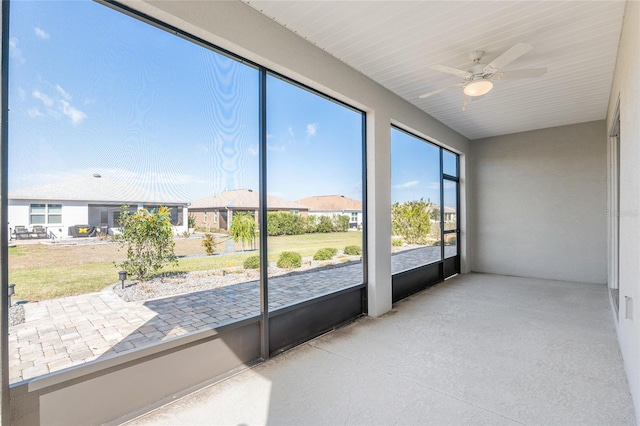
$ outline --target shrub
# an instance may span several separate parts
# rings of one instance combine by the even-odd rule
[[[295,252],[288,252],[286,251],[281,253],[278,259],[277,264],[279,268],[291,269],[300,267],[302,262],[301,255]]]
[[[456,236],[451,236],[449,237],[445,237],[445,245],[456,245],[457,241]]]
[[[325,248],[318,250],[314,255],[313,259],[316,260],[328,260],[332,258],[337,252],[337,249],[333,248]]]
[[[194,215],[190,214],[189,213],[188,220],[188,228],[196,228],[196,218]]]
[[[402,245],[402,240],[400,239],[392,239],[391,244],[392,242],[392,246],[397,247],[403,246]]]
[[[305,232],[308,233],[313,233],[317,232],[316,230],[318,221],[318,217],[313,215],[310,215],[306,217],[305,222]]]
[[[318,222],[316,226],[316,232],[323,233],[329,233],[333,231],[333,223],[332,218],[328,216],[323,215],[318,217]]]
[[[345,247],[344,252],[344,254],[349,255],[360,255],[362,254],[362,250],[361,247],[353,245],[351,246],[349,246]]]
[[[259,255],[255,255],[250,257],[245,260],[243,265],[245,269],[259,269],[260,267],[260,257]]]
[[[394,234],[402,237],[409,244],[425,244],[431,227],[430,213],[431,203],[421,199],[417,201],[408,201],[402,204],[397,202],[393,204],[391,209],[392,219],[392,229]]]
[[[337,215],[333,217],[333,221],[334,229],[337,232],[345,232],[349,230],[350,218],[349,216],[345,215]]]
[[[202,245],[204,246],[206,254],[211,255],[215,254],[216,248],[216,243],[214,235],[211,233],[205,233],[202,241]]]
[[[288,235],[297,235],[305,233],[307,226],[305,220],[302,216],[288,212],[268,212],[267,217],[267,232],[269,236]]]
[[[119,221],[120,227],[120,233],[117,238],[121,245],[127,247],[127,259],[115,265],[125,270],[129,274],[143,281],[169,263],[177,264],[174,248],[173,231],[171,223],[171,214],[169,209],[163,206],[153,210],[142,209],[132,212],[127,205],[121,206]]]

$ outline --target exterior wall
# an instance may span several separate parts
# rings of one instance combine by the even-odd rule
[[[476,232],[474,271],[528,277],[591,283],[606,283],[606,133],[604,120],[477,140],[472,142],[472,154],[475,162],[473,179],[476,215],[473,226]]]
[[[640,283],[638,279],[640,275],[640,202],[640,133],[640,83],[638,79],[640,72],[640,2],[628,1],[626,7],[607,119],[607,129],[611,129],[615,119],[616,107],[619,102],[620,120],[620,184],[619,191],[620,211],[614,212],[619,218],[619,294],[621,300],[617,325],[618,336],[638,419],[640,412]]]
[[[88,208],[86,203],[33,200],[11,200],[8,207],[9,223],[9,227],[13,229],[17,225],[22,225],[27,227],[31,227],[30,218],[30,204],[36,203],[49,204],[62,204],[62,224],[44,224],[48,231],[53,233],[58,238],[64,238],[68,236],[68,226],[87,224],[89,220],[88,215]]]
[[[329,216],[331,217],[335,215],[344,215],[351,217],[352,212],[357,212],[357,217],[356,222],[350,222],[350,226],[355,227],[361,227],[363,223],[363,216],[361,211],[346,211],[340,210],[338,211],[309,211],[307,215],[314,216]]]
[[[369,304],[368,315],[379,316],[391,309],[391,247],[389,243],[391,235],[390,207],[391,203],[390,172],[390,124],[394,124],[433,141],[461,154],[461,235],[462,271],[468,271],[466,239],[468,235],[465,210],[466,202],[465,187],[467,183],[465,154],[468,150],[468,140],[404,100],[280,25],[241,2],[163,1],[138,1],[124,0],[127,6],[165,22],[343,101],[366,112],[367,116],[367,185],[368,233],[367,237]]]

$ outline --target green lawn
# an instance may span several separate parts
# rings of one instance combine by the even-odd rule
[[[115,244],[75,246],[25,245],[9,248],[9,282],[16,284],[14,298],[34,301],[98,291],[118,281],[118,268],[113,263],[124,259],[124,251]],[[268,237],[268,258],[270,262],[275,262],[282,251],[296,251],[304,257],[311,256],[320,248],[333,247],[341,251],[348,245],[362,246],[362,232],[344,232],[342,233],[310,234],[272,237]],[[167,268],[162,272],[183,272],[241,267],[247,257],[258,254],[258,250],[242,252],[239,247],[235,254],[180,258],[178,265]],[[178,238],[176,242],[175,253],[179,256],[205,254],[200,239],[186,239]]]

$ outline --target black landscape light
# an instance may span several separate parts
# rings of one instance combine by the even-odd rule
[[[124,283],[127,278],[127,271],[119,271],[119,280],[121,280],[122,286],[121,288],[124,289]]]
[[[11,299],[15,292],[15,284],[12,283],[8,285],[8,302],[10,308],[12,306]]]

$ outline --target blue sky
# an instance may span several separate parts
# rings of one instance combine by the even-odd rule
[[[104,6],[88,1],[13,1],[11,7],[10,49],[9,190],[49,183],[63,178],[96,173],[116,175],[134,184],[191,200],[228,189],[247,188],[258,190],[258,71]],[[268,192],[291,201],[314,195],[339,194],[361,200],[362,191],[361,114],[274,77],[268,79],[267,136]],[[432,160],[436,148],[396,131],[392,145],[392,201],[426,198],[438,199],[438,162]]]
[[[440,204],[440,148],[397,129],[391,129],[391,193],[392,203],[423,199],[436,204]],[[444,151],[443,161],[444,171],[453,176],[457,176],[455,155]],[[444,190],[445,205],[454,207],[456,203],[455,186],[452,182],[445,181]]]

